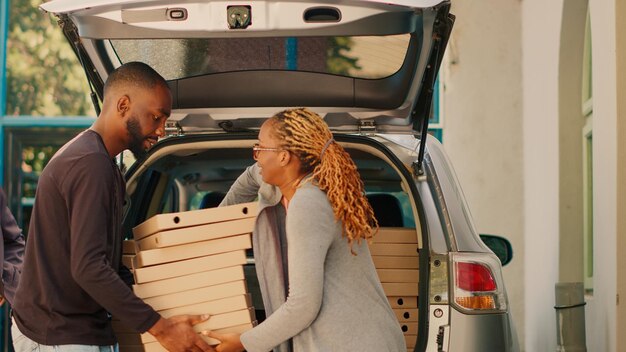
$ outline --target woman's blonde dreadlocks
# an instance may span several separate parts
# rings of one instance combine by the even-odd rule
[[[334,212],[335,218],[342,221],[343,227],[343,234],[348,240],[350,248],[355,240],[360,243],[361,239],[367,239],[372,237],[379,228],[371,206],[365,196],[363,183],[352,159],[342,146],[334,142],[332,134],[327,125],[319,115],[305,108],[300,108],[282,111],[271,118],[274,123],[273,133],[284,143],[280,146],[297,156],[301,163],[301,172],[307,174],[312,172],[312,178],[319,188],[326,193]]]

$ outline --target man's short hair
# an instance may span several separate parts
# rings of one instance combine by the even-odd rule
[[[126,63],[115,69],[108,77],[104,86],[104,96],[106,96],[108,91],[109,91],[116,87],[131,86],[148,89],[151,89],[160,84],[166,87],[168,87],[166,80],[150,66],[142,62],[135,61]]]

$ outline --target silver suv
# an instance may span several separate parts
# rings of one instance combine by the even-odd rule
[[[168,123],[168,135],[127,170],[127,189],[131,200],[125,220],[127,235],[132,237],[132,228],[155,214],[190,210],[215,206],[243,170],[253,162],[251,149],[263,120],[284,108],[306,106],[319,113],[357,164],[369,199],[381,226],[381,234],[402,232],[408,240],[401,241],[406,250],[393,254],[372,252],[376,265],[384,268],[387,259],[400,264],[399,256],[406,256],[410,262],[401,279],[406,291],[380,277],[412,351],[519,351],[500,267],[511,259],[512,251],[507,240],[494,236],[481,236],[475,230],[461,190],[441,144],[427,134],[435,80],[454,21],[448,0],[301,0],[297,1],[131,0],[53,0],[40,7],[54,14],[88,75],[96,108],[109,72],[126,61],[146,61],[167,79],[173,93],[173,114]],[[247,279],[259,320],[263,318],[263,306],[256,291],[254,270],[247,270]]]

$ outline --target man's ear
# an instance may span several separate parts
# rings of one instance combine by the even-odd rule
[[[118,114],[124,117],[129,110],[130,108],[130,99],[127,95],[122,95],[118,100],[117,102],[117,106],[116,106]]]

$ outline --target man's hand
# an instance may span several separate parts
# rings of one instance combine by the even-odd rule
[[[161,345],[171,352],[181,352],[192,351],[196,352],[205,351],[209,351],[214,352],[214,349],[205,342],[193,329],[193,325],[206,321],[210,317],[207,315],[182,315],[169,318],[162,318],[147,331],[154,336]]]
[[[240,340],[240,334],[234,333],[226,333],[222,334],[211,331],[202,331],[203,335],[219,340],[221,343],[215,347],[215,352],[243,352],[245,349]]]

